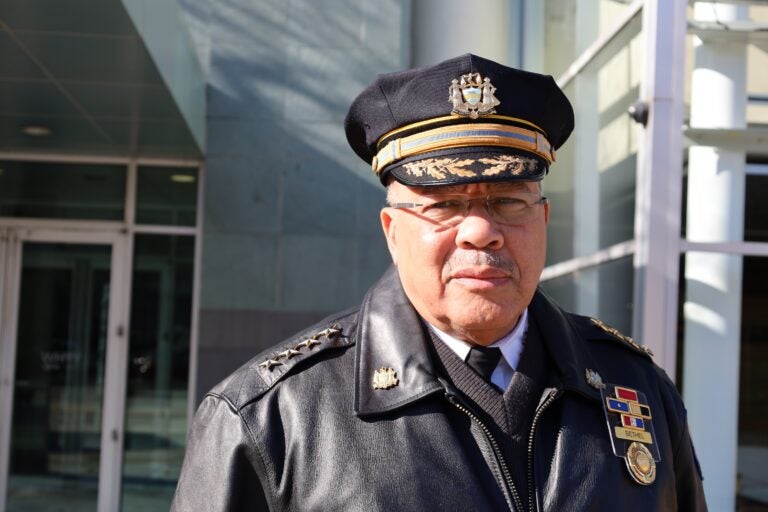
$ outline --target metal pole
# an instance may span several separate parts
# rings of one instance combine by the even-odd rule
[[[679,265],[679,236],[680,230],[683,144],[682,135],[685,68],[686,6],[685,0],[647,0],[643,12],[643,31],[645,42],[645,55],[640,99],[648,104],[649,117],[638,152],[635,218],[635,277],[633,334],[654,352],[656,362],[674,378],[676,361],[677,292]]]
[[[704,486],[710,510],[734,510],[736,493],[739,372],[742,271],[742,258],[737,255],[688,252],[685,261],[686,296],[684,305],[685,331],[683,390],[689,412],[689,420],[705,478]],[[692,242],[742,241],[745,179],[745,154],[743,150],[698,146],[692,146],[689,151],[687,237]],[[695,61],[691,90],[691,126],[697,128],[746,128],[746,39],[706,39],[697,35],[694,39]],[[747,7],[742,5],[696,2],[693,14],[697,21],[729,22],[747,19]],[[713,421],[712,406],[718,409]]]

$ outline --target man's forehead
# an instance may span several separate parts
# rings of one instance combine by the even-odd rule
[[[436,186],[418,187],[403,185],[406,188],[421,195],[432,195],[456,193],[457,194],[480,190],[488,193],[516,191],[527,192],[538,191],[538,181],[507,181],[505,182],[487,183],[474,183]]]

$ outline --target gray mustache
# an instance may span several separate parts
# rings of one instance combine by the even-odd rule
[[[446,262],[446,266],[449,271],[453,271],[478,266],[489,266],[505,270],[511,273],[515,271],[516,267],[514,262],[495,252],[473,251],[457,251],[452,254]]]

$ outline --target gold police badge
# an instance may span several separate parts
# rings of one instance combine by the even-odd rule
[[[661,460],[658,444],[656,440],[652,421],[653,417],[647,396],[640,391],[629,387],[605,383],[600,390],[605,415],[614,455],[624,458],[625,464],[631,478],[637,483],[643,485],[650,485],[656,480],[656,463]]]
[[[632,442],[628,447],[625,459],[626,464],[630,474],[634,480],[642,485],[649,485],[655,481],[656,473],[656,465],[653,456],[646,446],[637,442]]]
[[[496,89],[491,83],[488,77],[482,78],[479,73],[471,73],[463,75],[457,79],[453,79],[449,89],[449,100],[454,105],[451,114],[462,116],[467,116],[476,120],[479,116],[497,113],[494,107],[499,105],[500,101],[494,95]]]

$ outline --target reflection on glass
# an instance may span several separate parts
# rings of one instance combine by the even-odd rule
[[[768,259],[757,257],[744,257],[743,273],[740,372],[738,452],[738,479],[739,505],[741,510],[764,511],[768,510],[768,429],[768,320],[765,314],[768,295],[765,285],[768,280]]]
[[[632,327],[632,307],[634,284],[633,285],[634,273],[632,257],[626,257],[540,283],[542,289],[553,298],[565,309],[575,313],[596,317],[627,335],[631,335]]]
[[[124,215],[126,166],[106,165],[0,161],[0,217],[54,218],[63,219],[106,220],[122,220]]]
[[[25,243],[23,248],[11,444],[10,467],[6,510],[10,512],[95,510],[97,499],[104,371],[107,331],[111,247],[105,246]]]
[[[185,226],[194,226],[196,222],[197,168],[175,167],[158,167],[140,166],[138,170],[136,223],[141,224],[155,224]]]
[[[745,196],[745,212],[748,212],[744,216],[744,241],[751,241],[768,242],[768,202],[764,201],[768,194],[768,175],[747,175],[746,179]]]
[[[131,317],[128,389],[126,408],[126,428],[123,479],[122,512],[165,511],[169,508],[182,462],[186,430],[186,417],[194,248],[194,237],[155,235],[136,235],[135,249]]]

